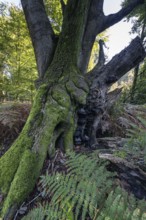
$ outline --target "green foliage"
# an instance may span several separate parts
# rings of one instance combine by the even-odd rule
[[[131,129],[127,129],[127,136],[131,138],[125,146],[126,151],[129,153],[129,152],[135,156],[135,157],[145,161],[144,162],[146,163],[146,119],[141,117],[137,116],[137,118],[139,121],[140,126],[137,125],[133,123],[129,124],[131,125]]]
[[[139,74],[137,78],[137,81],[135,86],[134,91],[132,102],[134,104],[145,104],[146,102],[146,62],[144,62],[144,63],[140,69]]]
[[[22,219],[24,220],[44,220],[45,217],[47,212],[46,210],[46,206],[44,207],[41,205],[38,206],[38,207],[34,209],[30,212],[29,212],[27,216]]]
[[[144,104],[146,101],[146,95],[145,97],[146,92],[145,87],[146,89],[146,59],[143,63],[145,64],[141,67],[139,64],[134,70],[134,75],[133,84],[131,88],[130,92],[128,96],[128,99],[131,103],[136,104]],[[131,33],[138,34],[141,39],[145,45],[146,41],[145,42],[146,37],[146,0],[144,2],[144,4],[140,5],[133,10],[127,17],[128,20],[131,20],[132,24],[132,26]],[[124,0],[122,4],[123,6],[129,3],[130,0]]]
[[[47,198],[51,199],[50,203],[48,203],[44,206],[39,205],[39,207],[29,212],[28,215],[23,218],[23,220],[28,220],[33,219],[38,220],[42,219],[53,220],[75,220],[79,219],[106,220],[117,220],[146,219],[144,212],[144,202],[138,203],[132,196],[128,196],[128,194],[114,184],[114,179],[112,174],[106,170],[106,163],[98,159],[95,153],[88,156],[79,154],[72,153],[68,153],[68,159],[66,163],[68,173],[67,175],[56,173],[51,176],[47,175],[41,177],[41,182],[43,190],[42,195]]]
[[[136,80],[137,81],[134,81],[135,73],[133,73],[133,81],[132,85],[130,82],[129,86],[126,82],[126,87],[124,84],[123,87],[122,94],[120,100],[124,103],[129,103],[137,105],[142,105],[146,103],[146,63],[144,59],[144,63],[140,65],[137,73]]]
[[[34,81],[36,78],[37,74],[34,54],[28,31],[22,9],[13,5],[9,5],[4,3],[0,3],[0,49],[1,47],[0,54],[0,86],[1,102],[5,99],[14,100],[32,100],[34,95],[35,90],[34,85]]]
[[[62,22],[63,19],[61,6],[60,1],[61,0],[54,0],[56,1],[49,0],[45,0],[44,3],[45,3],[46,11],[48,15],[53,28],[55,33],[58,34],[61,32]]]
[[[146,24],[146,12],[145,14],[146,8],[146,0],[145,0],[144,4],[140,5],[133,10],[127,17],[128,20],[132,19],[133,26],[131,31],[132,33],[136,33],[140,35],[141,35],[142,27],[143,29],[143,24]],[[122,4],[122,6],[126,5],[131,1],[129,0],[124,0]]]
[[[112,183],[110,178],[112,174],[108,173],[103,165],[99,163],[99,167],[97,170],[97,161],[91,157],[90,159],[84,155],[80,155],[70,154],[69,159],[66,164],[68,168],[68,175],[56,174],[52,176],[47,175],[47,176],[42,177],[42,185],[44,189],[43,192],[44,195],[47,195],[49,189],[49,193],[53,194],[53,199],[52,197],[51,203],[56,205],[57,203],[63,210],[69,204],[73,211],[75,206],[75,219],[78,219],[79,213],[82,208],[82,219],[85,219],[87,212],[90,212],[90,215],[94,217],[102,199],[106,196],[106,192],[111,188]],[[96,192],[98,187],[98,193]],[[101,175],[104,173],[104,176]]]
[[[127,155],[127,154],[125,150],[119,150],[115,152],[114,155],[121,158],[125,159]]]
[[[97,216],[97,220],[142,220],[146,219],[145,206],[145,201],[142,201],[138,202],[133,196],[128,196],[128,194],[120,189],[121,188],[116,188],[115,191],[111,191],[107,198],[106,202],[105,200],[104,208],[102,209],[100,214],[98,218]]]

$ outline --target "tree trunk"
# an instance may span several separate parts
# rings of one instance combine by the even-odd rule
[[[87,113],[87,119],[85,133],[89,138],[89,143],[91,147],[94,147],[97,143],[96,137],[98,136],[97,132],[101,130],[101,124],[105,122],[106,124],[106,119],[107,112],[112,105],[111,104],[111,99],[108,98],[108,89],[110,85],[118,80],[127,72],[131,69],[138,63],[139,63],[144,59],[145,55],[145,51],[142,44],[140,39],[137,36],[131,43],[128,47],[121,51],[120,53],[113,57],[113,59],[108,63],[97,70],[96,65],[95,67],[90,73],[87,77],[91,82],[90,90],[87,99],[87,107],[86,105]]]
[[[75,1],[70,1],[66,11],[62,31],[55,53],[53,60],[49,68],[46,72],[44,79],[38,90],[28,119],[19,137],[12,146],[0,160],[0,188],[2,193],[6,196],[2,211],[2,216],[6,219],[12,219],[17,206],[25,199],[32,190],[40,173],[45,159],[48,152],[49,156],[53,156],[55,150],[55,146],[59,139],[63,138],[63,146],[65,150],[73,148],[73,135],[76,123],[75,110],[80,105],[85,105],[86,101],[86,96],[88,92],[88,85],[85,80],[85,79],[77,68],[77,62],[80,50],[80,43],[84,30],[84,25],[87,15],[90,0],[79,1],[81,2]],[[71,32],[74,26],[75,31]]]
[[[49,58],[49,54],[45,49],[46,61],[44,61],[44,53],[40,59],[41,50],[40,52],[41,45],[37,37],[38,35],[37,22],[39,23],[39,17],[35,21],[35,17],[39,12],[43,13],[44,9],[39,7],[44,2],[41,0],[30,1],[22,0],[23,5],[27,21],[31,23],[29,26],[31,37],[36,39],[33,42],[34,48],[36,44],[36,56],[39,68],[41,80],[29,117],[19,137],[12,146],[0,160],[0,188],[5,198],[1,215],[7,219],[13,219],[14,212],[21,202],[25,199],[35,186],[36,181],[40,174],[45,159],[48,153],[51,158],[54,154],[56,145],[60,148],[62,142],[64,150],[73,148],[73,137],[76,126],[76,124],[80,127],[78,131],[82,143],[86,128],[90,123],[89,137],[92,142],[96,142],[96,130],[103,115],[107,107],[106,102],[106,95],[108,86],[144,59],[145,53],[140,41],[136,40],[131,44],[132,49],[126,49],[123,56],[115,57],[110,63],[105,65],[97,72],[91,72],[91,79],[81,73],[78,67],[78,63],[81,52],[82,41],[84,37],[89,11],[91,4],[91,0],[69,0],[64,10],[64,17],[62,29],[55,51],[53,50],[52,41],[50,46],[53,57]],[[29,15],[27,9],[34,13],[32,6],[33,1],[39,4],[37,13]],[[116,67],[113,78],[106,77],[113,71],[113,66]],[[46,39],[50,42],[44,28],[42,31]],[[85,120],[84,113],[84,106],[87,110],[87,120]],[[129,67],[124,65],[128,63],[126,59],[130,60]],[[78,116],[81,116],[81,120],[78,118],[76,113],[79,108]],[[42,68],[42,62],[46,64]],[[91,85],[89,94],[89,85]],[[51,61],[51,64],[47,67]]]

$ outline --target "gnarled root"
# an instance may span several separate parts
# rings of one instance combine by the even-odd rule
[[[61,86],[50,88],[46,86],[41,86],[38,92],[36,97],[30,114],[25,126],[23,130],[18,138],[12,146],[5,154],[0,160],[0,187],[1,191],[6,197],[3,205],[2,214],[1,212],[2,217],[6,216],[6,219],[11,219],[17,207],[28,195],[33,189],[37,179],[38,178],[48,151],[49,149],[49,154],[52,155],[54,151],[55,140],[56,141],[60,134],[60,129],[57,129],[59,124],[64,124],[68,122],[72,124],[73,119],[71,109],[70,97]],[[73,137],[73,130],[69,129],[68,130],[66,138],[69,138],[72,143],[71,136]],[[62,134],[65,132],[65,125],[61,130]]]
[[[42,85],[39,89],[35,98],[33,106],[28,119],[21,133],[18,138],[9,150],[4,154],[0,160],[0,190],[6,198],[3,204],[3,209],[0,215],[6,219],[12,219],[17,208],[27,197],[34,187],[37,179],[43,166],[44,161],[48,152],[51,157],[55,151],[55,147],[56,143],[60,137],[63,138],[63,145],[66,149],[73,147],[74,120],[75,116],[75,107],[71,103],[72,98],[78,97],[76,93],[80,89],[76,88],[76,86],[69,83],[68,85],[64,86],[61,84],[57,84],[50,87],[47,85]],[[72,93],[73,97],[69,94]],[[78,101],[76,99],[76,104]]]

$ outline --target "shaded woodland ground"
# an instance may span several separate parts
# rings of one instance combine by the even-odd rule
[[[130,195],[132,195],[140,201],[146,199],[146,167],[145,148],[146,140],[145,142],[146,122],[146,109],[145,105],[134,105],[121,103],[117,102],[111,111],[106,116],[106,124],[101,125],[101,131],[97,135],[97,145],[92,148],[86,144],[82,144],[73,147],[77,154],[89,155],[94,152],[97,152],[97,157],[108,160],[107,170],[111,172],[111,173],[116,172],[115,178],[116,184],[122,188]],[[0,155],[1,156],[8,150],[21,131],[29,114],[31,106],[30,104],[19,103],[19,104],[8,103],[1,105],[0,116],[1,140]],[[40,206],[39,204],[45,205],[50,201],[51,197],[42,195],[43,189],[39,179],[33,191],[27,199],[21,205],[15,214],[14,219],[20,219],[33,209]],[[47,173],[51,176],[58,172],[66,175],[68,173],[68,169],[66,163],[68,156],[66,156],[65,152],[60,149],[56,149],[55,155],[53,158],[47,157],[41,172],[41,176]],[[3,201],[2,194],[0,200]],[[25,219],[32,219],[28,217]],[[37,219],[41,219],[39,216]],[[87,219],[92,219],[88,217]]]

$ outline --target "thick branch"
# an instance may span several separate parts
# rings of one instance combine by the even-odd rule
[[[86,26],[86,30],[84,36],[82,46],[82,50],[79,65],[80,70],[85,73],[87,69],[91,53],[91,51],[97,35],[105,30],[111,26],[115,24],[120,21],[131,12],[134,8],[140,4],[144,3],[144,0],[131,0],[131,2],[117,13],[106,16],[104,15],[103,10],[103,0],[92,0],[88,18]]]
[[[103,50],[104,45],[105,45],[103,40],[99,40],[99,59],[97,64],[99,68],[100,67],[103,66],[105,62],[105,58],[104,49]]]
[[[106,16],[104,28],[105,29],[115,24],[120,21],[131,12],[134,8],[140,4],[143,4],[144,2],[144,0],[131,0],[129,4],[121,9],[120,11],[114,14],[109,14],[111,15]]]
[[[88,17],[85,31],[82,44],[82,49],[80,58],[79,63],[79,67],[82,72],[85,73],[87,69],[91,53],[91,50],[93,45],[95,41],[96,35],[96,29],[98,26],[99,30],[102,26],[102,20],[104,20],[103,8],[103,4],[104,0],[92,0],[91,3],[88,15]]]
[[[55,40],[55,36],[52,28],[46,13],[44,5],[43,0],[21,0],[22,5],[27,23],[30,34],[34,49],[35,53],[36,60],[39,74],[39,78],[43,78],[45,72],[52,60],[53,52],[54,54]]]
[[[99,76],[96,78],[96,74],[94,71],[90,74],[94,75],[94,80],[93,87],[98,84],[99,85],[100,83],[100,86],[109,85],[117,81],[118,80],[131,69],[133,68],[141,62],[145,58],[146,54],[141,41],[139,37],[136,37],[131,43],[130,45],[123,50],[118,54],[114,56],[112,60],[104,66],[100,72],[101,73],[97,72],[97,76]]]
[[[89,73],[85,74],[85,78],[86,76],[89,82],[90,80],[90,83],[93,79],[94,74],[92,74],[93,72],[101,74],[100,73],[99,68],[100,70],[103,66],[105,62],[105,60],[104,47],[103,49],[104,45],[105,45],[103,40],[99,40],[99,58],[97,63],[93,69]],[[96,77],[97,77],[97,75],[96,73]]]
[[[87,20],[88,12],[90,5],[90,0],[79,0],[81,1],[75,0],[69,0],[66,6],[63,22],[62,28],[62,32],[61,32],[53,61],[54,62],[61,62],[61,66],[63,62],[66,65],[68,65],[72,64],[77,65],[78,63],[78,59],[80,55],[81,48],[81,44],[85,28],[86,20]],[[61,52],[62,56],[61,60],[58,60],[58,54],[60,54]]]
[[[109,108],[109,102],[107,94],[108,88],[108,86],[115,82],[140,62],[143,60],[146,55],[146,54],[141,41],[138,37],[132,41],[130,45],[113,58],[111,61],[96,72],[93,71],[91,74],[92,82],[90,87],[90,91],[87,98],[87,120],[86,124],[87,130],[87,134],[85,135],[89,136],[90,147],[94,147],[95,146],[97,141],[96,139],[98,132],[100,133],[102,122],[103,120],[106,125],[106,119],[107,111]],[[97,73],[97,78],[96,76]]]

